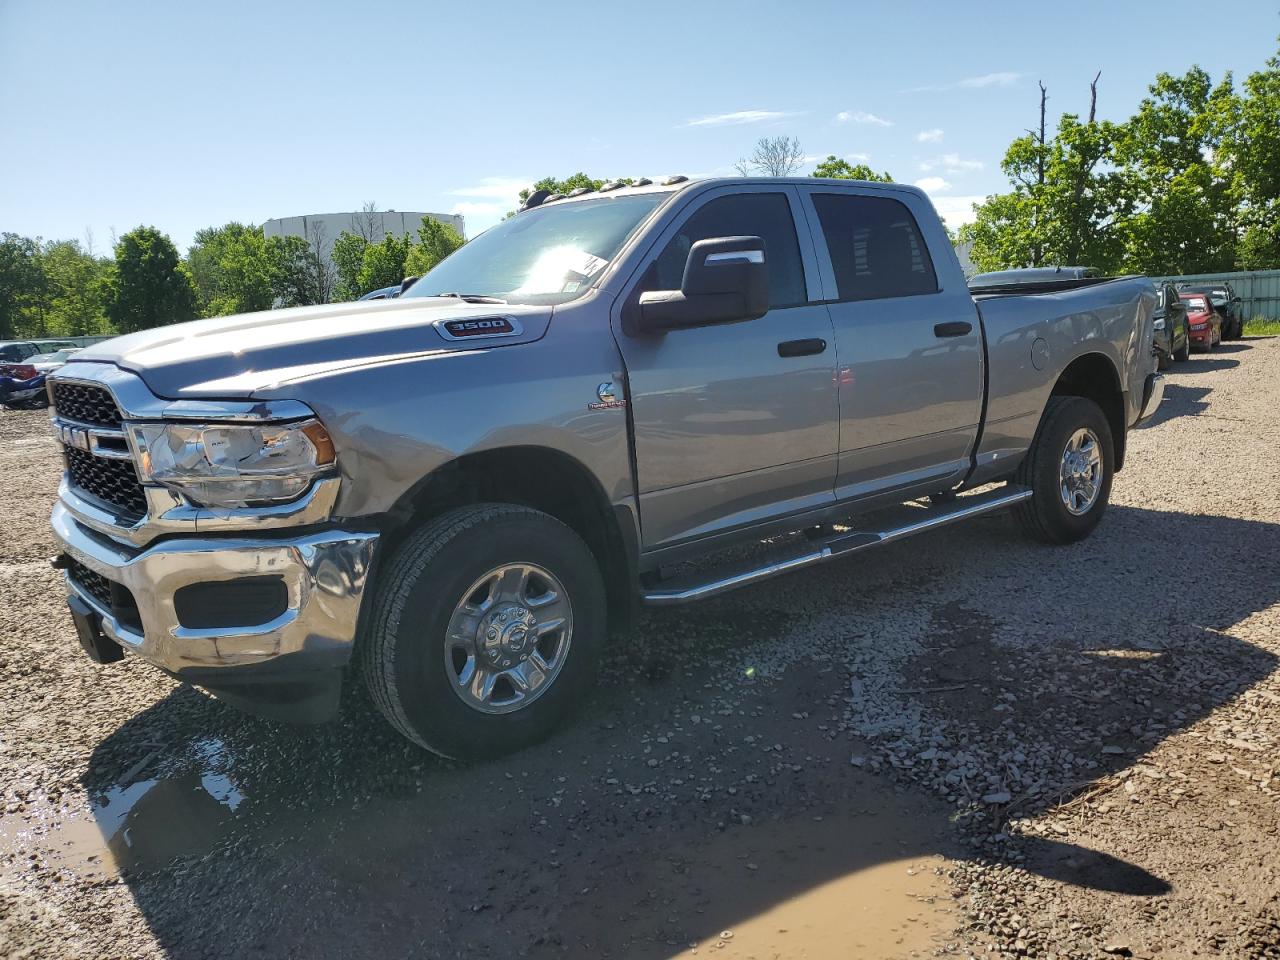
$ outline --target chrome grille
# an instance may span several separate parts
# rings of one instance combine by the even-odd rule
[[[53,381],[52,395],[55,412],[60,416],[86,424],[119,428],[123,422],[120,412],[109,391],[101,387],[85,384]]]
[[[70,484],[122,512],[131,523],[146,514],[146,498],[132,460],[99,457],[73,447],[64,445]]]
[[[132,461],[128,456],[123,434],[123,417],[110,391],[97,384],[52,380],[52,400],[66,460],[68,481],[73,488],[103,503],[118,513],[119,520],[130,525],[145,516],[147,509],[145,494]],[[78,423],[95,429],[81,428]]]

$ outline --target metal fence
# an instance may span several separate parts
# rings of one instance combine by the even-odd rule
[[[1215,283],[1228,282],[1241,300],[1241,314],[1248,320],[1259,316],[1272,320],[1280,320],[1280,270],[1266,270],[1151,278],[1155,280],[1168,280],[1177,283],[1187,282],[1208,285]]]

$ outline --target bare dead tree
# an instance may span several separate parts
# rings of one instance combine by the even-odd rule
[[[91,226],[86,225],[85,230],[85,252],[91,257],[95,256],[95,243],[94,232]]]
[[[363,238],[366,243],[371,244],[381,241],[383,232],[382,225],[382,219],[375,201],[368,201],[362,205],[361,211],[351,215],[350,220],[351,232]]]
[[[761,176],[784,177],[792,175],[804,161],[804,153],[798,140],[793,137],[779,136],[759,138],[751,156],[736,163],[735,167],[744,177],[753,172]]]
[[[1033,225],[1032,234],[1035,238],[1031,251],[1031,266],[1041,266],[1043,257],[1039,230],[1041,219],[1041,207],[1046,176],[1046,118],[1047,90],[1041,80],[1038,84],[1040,91],[1039,122],[1038,129],[1027,129],[1028,133],[1032,138],[1036,146],[1036,179],[1031,193],[1035,198],[1033,209]]]
[[[326,226],[322,220],[307,220],[305,233],[310,249],[310,279],[315,303],[327,303],[332,301],[336,280],[336,272],[330,257],[332,246],[328,239]]]

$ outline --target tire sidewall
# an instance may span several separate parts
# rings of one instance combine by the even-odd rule
[[[388,617],[384,628],[393,632],[393,683],[405,721],[431,749],[451,757],[486,758],[516,751],[548,736],[581,701],[592,684],[605,632],[604,588],[592,554],[574,532],[552,518],[529,511],[504,516],[466,530],[454,537],[409,575],[403,603]],[[445,660],[446,629],[457,604],[476,580],[499,565],[523,562],[537,564],[555,575],[567,591],[574,624],[567,660],[549,687],[528,706],[506,714],[485,714],[467,705],[455,691]]]
[[[1085,398],[1074,397],[1055,411],[1037,442],[1043,444],[1041,455],[1037,457],[1034,495],[1042,519],[1057,542],[1072,542],[1084,538],[1096,527],[1106,510],[1114,473],[1114,445],[1109,423],[1097,404]],[[1101,459],[1101,489],[1092,507],[1085,514],[1075,515],[1068,510],[1060,495],[1060,470],[1063,455],[1070,437],[1081,428],[1089,428],[1098,439]]]

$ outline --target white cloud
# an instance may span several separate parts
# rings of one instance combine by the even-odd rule
[[[521,190],[531,186],[533,180],[529,179],[502,177],[483,177],[478,183],[450,190],[449,194],[453,196],[482,198],[496,200],[506,200],[513,202]]]
[[[965,78],[947,83],[923,85],[904,89],[902,93],[939,92],[960,88],[969,89],[980,89],[992,87],[1005,87],[1013,85],[1022,77],[1021,73],[1010,71],[1000,71],[972,77]]]
[[[928,173],[938,170],[953,173],[971,172],[984,169],[985,165],[982,161],[978,160],[962,158],[957,153],[947,153],[937,158],[919,162],[918,166],[921,172]]]
[[[942,192],[950,189],[951,185],[948,181],[941,177],[935,176],[925,177],[915,181],[915,185],[930,194]]]
[[[843,159],[852,163],[861,163],[868,164],[871,162],[871,158],[870,154],[858,152],[860,153],[852,153],[843,155]]]
[[[931,196],[930,198],[937,212],[950,228],[955,229],[966,223],[972,222],[975,218],[972,208],[973,204],[983,202],[986,198],[981,195],[966,195],[962,196]]]
[[[780,111],[748,110],[702,117],[689,120],[683,125],[687,127],[740,125],[757,123],[786,118],[795,114]]]
[[[968,88],[984,88],[994,86],[1009,86],[1017,82],[1021,74],[1014,72],[995,72],[960,80],[958,86]]]
[[[939,128],[931,128],[933,129],[924,130],[917,133],[915,138],[917,142],[925,143],[928,142],[940,142],[944,136],[944,131]]]
[[[840,111],[835,118],[836,123],[845,123],[849,122],[887,127],[894,125],[891,121],[866,111],[860,110],[856,111]]]

